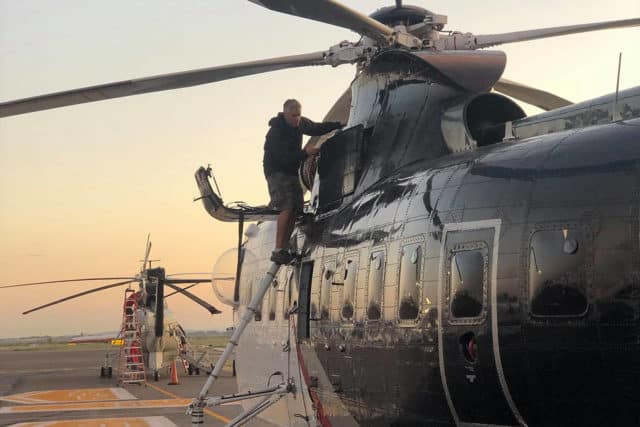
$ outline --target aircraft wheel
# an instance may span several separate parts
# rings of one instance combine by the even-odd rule
[[[193,373],[193,369],[191,365],[189,365],[187,371],[188,371],[188,375],[190,375],[190,377]]]
[[[101,367],[100,372],[100,378],[104,378],[105,376],[105,368],[103,367]]]
[[[236,368],[236,363],[235,358],[232,362],[232,376],[235,377],[236,377],[237,373]]]
[[[110,365],[107,369],[107,376],[108,378],[112,378],[112,368]]]
[[[157,382],[159,381],[159,373],[156,369],[156,371],[154,371],[154,381]]]
[[[200,375],[200,370],[201,369],[197,368],[195,370],[195,375]]]

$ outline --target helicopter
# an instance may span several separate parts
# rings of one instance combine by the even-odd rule
[[[347,27],[363,35],[358,43],[341,43],[322,53],[205,70],[210,79],[304,65],[357,63],[357,76],[326,120],[345,119],[345,130],[322,142],[321,155],[302,166],[302,179],[312,192],[307,215],[301,218],[291,242],[301,257],[294,265],[281,267],[266,300],[238,344],[238,382],[243,389],[266,383],[277,373],[295,385],[282,400],[260,415],[281,425],[589,425],[637,423],[638,405],[632,390],[639,377],[633,361],[638,357],[637,224],[637,189],[638,87],[575,106],[543,91],[500,79],[506,58],[498,52],[476,50],[481,47],[612,26],[638,25],[639,20],[504,35],[479,36],[463,33],[440,34],[447,17],[399,3],[369,18],[333,1],[263,1],[259,4],[274,10]],[[188,73],[120,83],[2,104],[6,112],[24,112],[151,90],[152,84],[167,82],[169,87],[203,81]],[[247,230],[232,300],[239,316],[247,312],[257,283],[269,266],[268,255],[273,244],[274,223],[266,220]],[[205,168],[196,172],[204,206],[215,219],[243,222],[274,218],[267,209],[225,206],[209,185]],[[543,107],[549,112],[529,117],[511,100],[490,92],[492,88]]]
[[[21,314],[26,315],[73,299],[114,288],[127,286],[122,309],[123,316],[135,314],[140,332],[140,343],[142,360],[156,382],[160,378],[160,370],[171,365],[177,357],[190,364],[189,373],[199,374],[201,368],[189,354],[189,347],[187,334],[175,317],[166,306],[166,299],[176,294],[181,294],[208,311],[211,315],[222,313],[217,308],[187,290],[201,283],[219,283],[230,279],[229,277],[197,278],[178,278],[181,274],[167,276],[164,269],[160,267],[152,267],[152,262],[157,261],[149,258],[152,245],[148,235],[140,272],[134,276],[102,277],[95,277],[23,283],[0,286],[0,289],[22,288],[43,285],[58,285],[64,283],[115,280],[119,281],[70,295],[27,310]],[[108,338],[118,339],[124,338],[121,331],[117,336]],[[70,342],[84,342],[83,336]],[[138,284],[137,289],[132,288],[133,282]],[[105,342],[105,336],[100,336],[100,341]],[[165,294],[165,287],[172,291]],[[101,370],[101,376],[105,375]]]

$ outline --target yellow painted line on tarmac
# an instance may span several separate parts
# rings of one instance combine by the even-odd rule
[[[162,416],[153,416],[155,417],[117,418],[83,419],[48,421],[39,421],[15,424],[9,427],[177,427],[174,423],[167,418]]]
[[[205,407],[204,412],[213,417],[223,422],[228,423],[232,420]],[[159,392],[168,396],[176,399],[180,399],[180,397],[162,388],[148,382],[146,384],[150,387]],[[192,403],[190,399],[189,404]]]
[[[56,403],[79,402],[107,401],[136,399],[137,398],[123,388],[88,388],[84,389],[43,390],[28,392],[0,397],[0,400],[22,404]]]
[[[186,407],[191,403],[192,399],[160,399],[158,400],[130,400],[103,402],[60,403],[56,404],[23,405],[0,407],[0,414],[9,414],[39,412],[83,411],[90,410],[108,410],[131,409],[159,408],[170,407]]]

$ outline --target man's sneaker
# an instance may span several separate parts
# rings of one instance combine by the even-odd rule
[[[283,265],[289,263],[295,259],[295,255],[291,253],[288,249],[279,249],[272,252],[271,258],[270,258],[272,262]]]

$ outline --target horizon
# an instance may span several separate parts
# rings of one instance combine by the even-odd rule
[[[283,99],[301,99],[304,115],[319,122],[354,76],[353,66],[301,68],[257,75],[183,89],[79,105],[0,119],[0,285],[139,271],[146,234],[151,233],[153,259],[158,258],[168,274],[185,271],[209,272],[220,254],[237,244],[237,224],[215,222],[193,198],[199,195],[192,175],[199,166],[211,163],[225,202],[243,200],[250,204],[264,204],[269,199],[260,161],[268,119],[281,109]],[[152,1],[99,3],[71,0],[62,6],[34,1],[6,0],[0,3],[0,102],[86,86],[191,69],[324,50],[344,39],[355,41],[359,37],[351,31],[270,11],[247,1],[189,2]],[[619,52],[623,51],[620,90],[640,85],[640,56],[637,49],[640,27],[587,33],[499,46],[509,56],[503,77],[542,89],[577,102],[615,92]],[[640,16],[640,3],[636,0],[612,0],[603,8],[600,3],[538,1],[533,4],[494,0],[482,3],[416,0],[411,3],[448,16],[447,30],[488,34]],[[87,284],[69,284],[0,291],[0,337],[52,335],[80,327],[87,333],[118,328],[122,318],[123,288],[115,288],[22,317],[22,311],[89,288]],[[218,302],[209,286],[195,286],[194,293],[224,312],[213,317],[184,298],[171,298],[168,306],[186,329],[225,328],[232,324],[231,308]],[[367,14],[394,1],[356,0],[342,3]],[[520,103],[530,115],[541,110]]]

